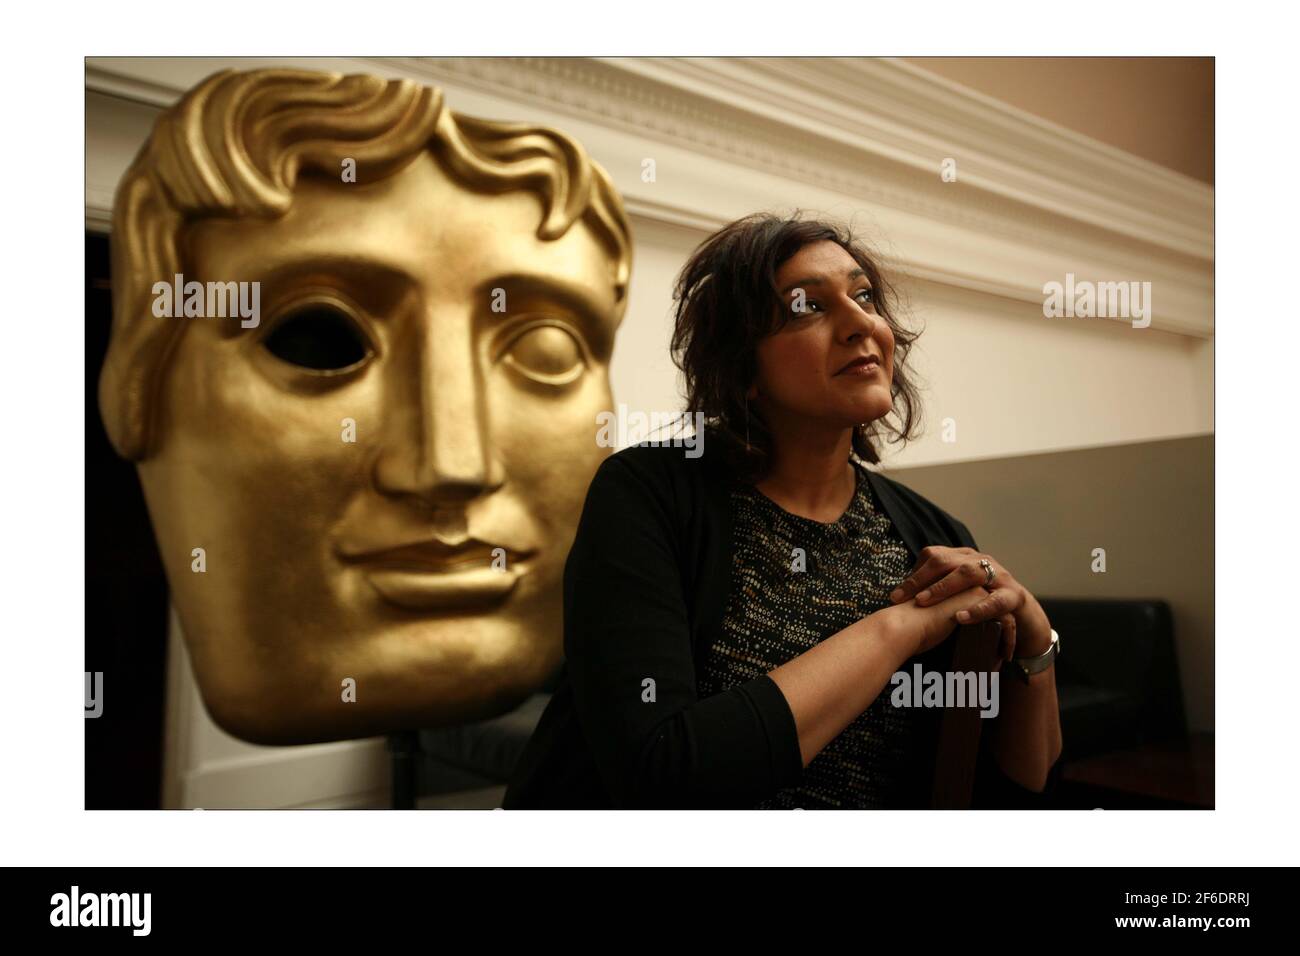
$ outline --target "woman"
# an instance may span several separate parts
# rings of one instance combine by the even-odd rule
[[[917,395],[905,362],[914,337],[893,319],[891,293],[871,255],[834,224],[760,214],[731,223],[697,249],[679,277],[673,352],[685,378],[687,411],[704,415],[703,453],[690,458],[680,446],[639,444],[609,457],[593,478],[564,575],[565,665],[557,689],[523,755],[502,806],[553,807],[926,807],[933,771],[939,714],[894,693],[892,675],[942,670],[951,657],[950,635],[960,623],[1001,622],[1003,658],[1025,663],[1022,680],[999,680],[998,717],[983,722],[974,806],[1035,806],[1054,777],[1061,744],[1053,667],[1053,632],[1039,603],[998,560],[980,553],[966,527],[925,499],[860,463],[878,463],[882,435],[905,441],[917,429]]]

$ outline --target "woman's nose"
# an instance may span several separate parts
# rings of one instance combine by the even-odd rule
[[[868,339],[874,337],[876,330],[876,324],[878,317],[862,308],[861,304],[850,300],[851,304],[845,307],[845,329],[846,341],[852,342],[861,339]]]

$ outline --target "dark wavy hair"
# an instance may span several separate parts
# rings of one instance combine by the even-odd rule
[[[826,220],[803,218],[798,211],[788,217],[758,212],[731,223],[709,237],[694,252],[678,276],[674,289],[675,325],[671,343],[673,361],[684,374],[686,412],[700,415],[712,438],[721,440],[722,450],[735,475],[750,481],[762,479],[770,464],[771,435],[756,409],[748,409],[748,443],[746,394],[757,373],[756,348],[759,341],[782,328],[792,318],[781,299],[775,275],[779,267],[807,244],[828,240],[838,243],[861,266],[873,288],[876,313],[887,323],[895,338],[892,411],[881,419],[853,428],[852,451],[865,462],[879,463],[880,441],[906,442],[920,429],[920,397],[905,358],[920,333],[904,328],[897,320],[898,295],[879,268],[876,257],[847,227]]]

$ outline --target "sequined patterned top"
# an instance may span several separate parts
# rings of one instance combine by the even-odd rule
[[[861,463],[853,462],[857,478],[856,492],[846,512],[835,522],[825,523],[788,513],[752,486],[740,483],[732,490],[733,552],[731,579],[721,633],[706,655],[700,678],[700,696],[708,696],[767,673],[889,602],[888,595],[912,569],[913,557],[874,494]],[[917,790],[915,747],[921,739],[914,709],[892,707],[888,683],[878,698],[805,766],[797,783],[758,805],[756,809],[882,808],[912,805]]]

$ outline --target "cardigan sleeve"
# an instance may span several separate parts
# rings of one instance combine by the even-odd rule
[[[744,807],[753,805],[796,780],[803,766],[795,720],[783,693],[766,674],[707,698],[698,698],[693,650],[669,488],[616,454],[603,462],[592,481],[564,571],[564,646],[578,721],[604,785],[616,807]]]

